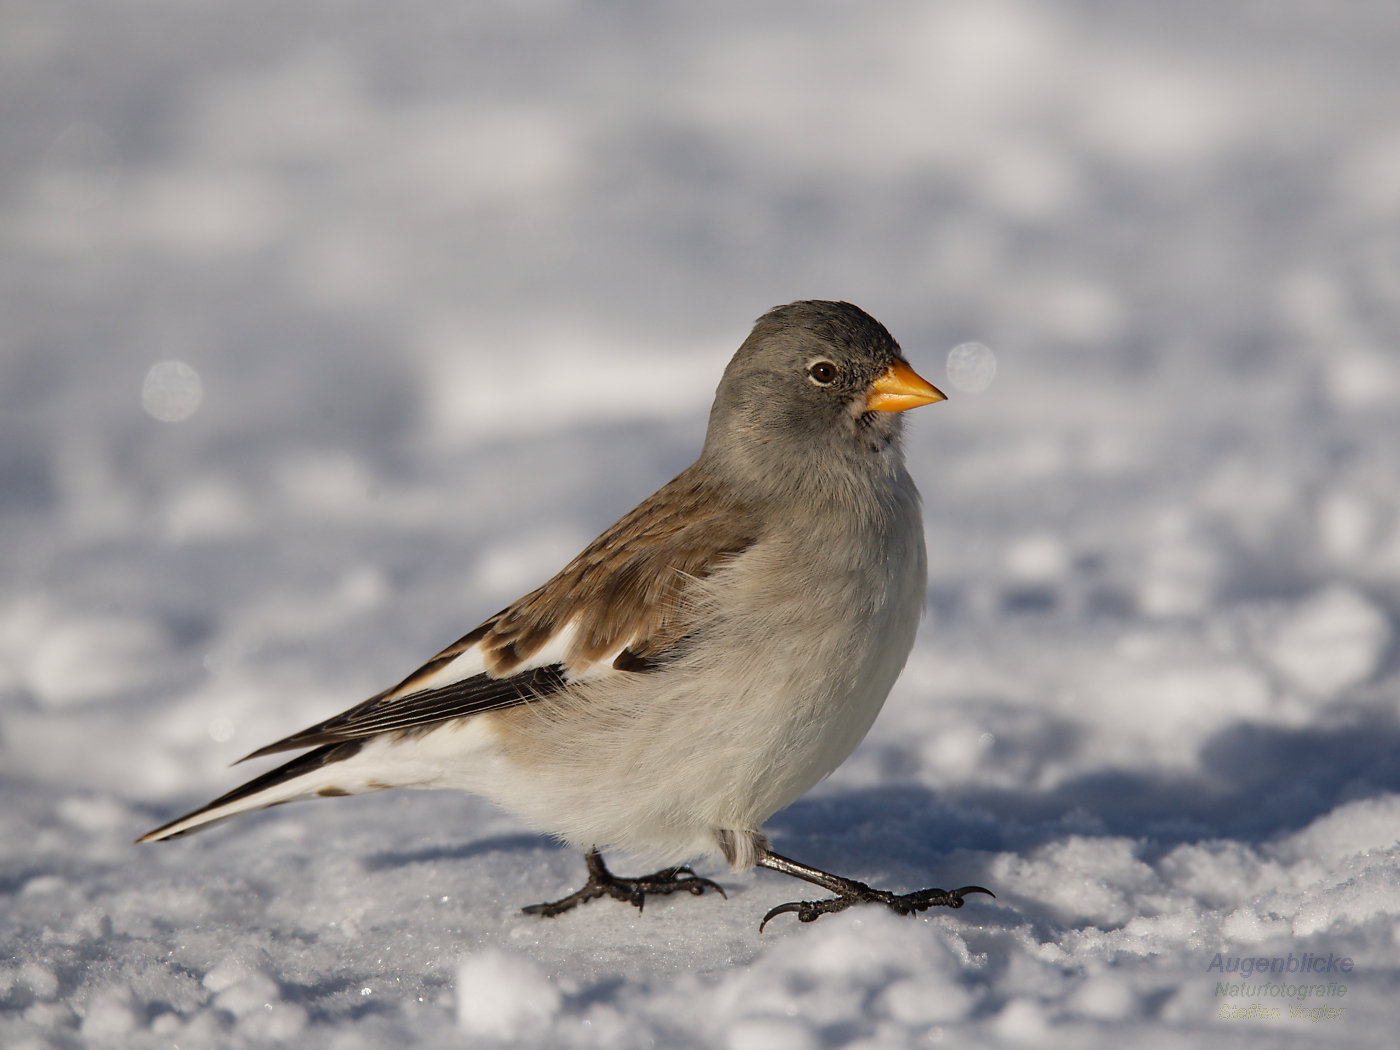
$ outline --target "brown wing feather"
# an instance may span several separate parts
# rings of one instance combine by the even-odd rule
[[[682,594],[690,582],[704,577],[758,539],[758,521],[751,509],[725,499],[691,467],[631,511],[591,543],[557,575],[494,618],[480,639],[490,672],[504,675],[530,658],[564,625],[572,621],[577,632],[565,665],[593,662],[627,642],[636,656],[655,655],[687,632]]]
[[[758,519],[751,509],[726,498],[690,467],[604,532],[548,582],[504,609],[446,648],[397,685],[336,716],[252,753],[247,758],[424,725],[531,701],[566,684],[568,671],[585,667],[626,644],[614,667],[642,674],[663,664],[660,656],[691,629],[684,597],[687,587],[754,543],[759,537]],[[488,673],[436,688],[425,687],[431,676],[466,651],[480,644]],[[536,667],[521,667],[570,622],[575,630],[571,649],[554,675],[541,678]],[[519,689],[502,687],[520,677]]]

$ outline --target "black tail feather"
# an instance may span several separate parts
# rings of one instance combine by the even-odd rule
[[[278,784],[294,779],[325,765],[347,759],[358,753],[364,745],[363,740],[354,740],[318,747],[245,783],[203,806],[179,817],[141,836],[136,842],[174,839],[212,825],[213,821],[167,835],[166,830],[208,812],[213,811],[263,791]]]

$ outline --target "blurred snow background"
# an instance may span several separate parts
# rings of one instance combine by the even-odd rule
[[[1400,16],[1392,4],[809,3],[373,3],[40,4],[0,3],[0,445],[0,1040],[6,1047],[514,1045],[638,1047],[1385,1045],[1400,969],[1400,260]],[[607,902],[547,923],[516,909],[575,887],[582,863],[471,798],[400,793],[278,810],[170,846],[132,848],[133,835],[238,782],[227,761],[376,691],[544,576],[694,455],[717,375],[755,316],[780,301],[847,297],[882,319],[933,381],[957,345],[990,347],[996,375],[954,374],[949,401],[912,418],[910,465],[926,497],[930,609],[909,667],[867,742],[832,779],[771,823],[779,849],[896,888],[984,882],[999,898],[911,921],[865,909],[757,934],[757,918],[800,888],[773,875],[723,876],[731,898],[654,901],[643,915]],[[1352,958],[1337,1017],[1291,1019],[1288,1000],[1216,994],[1214,954]],[[1279,1018],[1222,1019],[1260,1000]]]

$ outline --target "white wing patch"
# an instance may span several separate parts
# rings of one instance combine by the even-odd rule
[[[508,678],[544,667],[563,665],[568,680],[577,681],[593,679],[604,673],[612,673],[612,662],[630,644],[630,640],[620,644],[612,651],[595,661],[581,662],[571,656],[577,634],[576,624],[571,619],[538,650],[523,662],[511,668],[510,674],[499,677]],[[479,642],[425,677],[414,677],[402,688],[391,694],[391,698],[442,688],[489,672],[482,646]]]
[[[402,686],[389,695],[394,698],[416,692],[439,688],[486,673],[486,669],[482,647],[479,642],[426,677],[411,676]]]

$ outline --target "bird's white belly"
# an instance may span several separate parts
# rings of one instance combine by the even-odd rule
[[[902,543],[872,562],[809,577],[785,594],[759,593],[751,581],[794,575],[744,572],[752,594],[721,578],[710,593],[724,605],[723,631],[712,631],[693,652],[644,680],[655,688],[618,693],[605,683],[581,684],[569,696],[553,697],[488,716],[499,745],[488,776],[465,768],[451,778],[454,785],[486,795],[531,825],[581,848],[618,849],[671,863],[715,850],[715,831],[751,832],[839,766],[867,733],[907,658],[921,610],[925,578],[921,528],[901,529]]]

